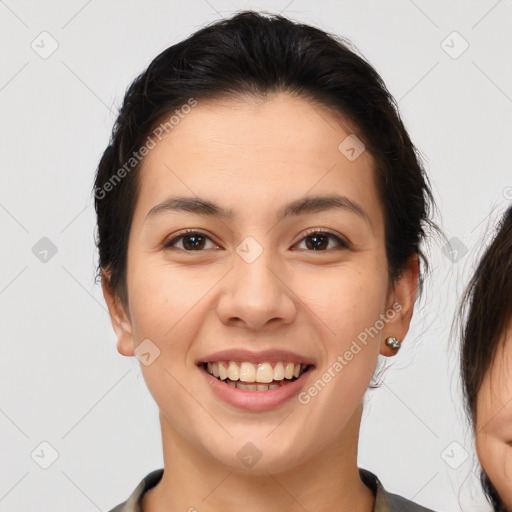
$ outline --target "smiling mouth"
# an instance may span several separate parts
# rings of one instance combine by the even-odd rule
[[[260,363],[256,365],[248,362],[225,361],[199,363],[199,367],[218,380],[232,387],[247,391],[267,391],[279,388],[300,378],[306,373],[312,369],[314,365],[299,364],[280,362],[271,363],[269,362]]]

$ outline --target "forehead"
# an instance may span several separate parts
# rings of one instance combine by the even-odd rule
[[[217,147],[220,153],[216,156],[228,156],[225,151],[226,147],[248,152],[255,149],[268,156],[284,156],[291,157],[290,151],[297,155],[296,159],[301,160],[305,155],[308,161],[321,158],[327,149],[329,155],[339,155],[339,144],[350,134],[357,130],[348,120],[323,106],[287,93],[277,93],[264,100],[250,96],[200,100],[188,113],[180,118],[167,134],[165,141],[159,145],[162,151],[166,145],[174,148],[185,144],[198,155],[205,149],[211,155]],[[150,164],[158,152],[152,152],[146,160]],[[191,141],[202,146],[190,147]]]
[[[364,147],[347,120],[324,107],[281,92],[262,101],[251,98],[232,98],[201,100],[169,130],[143,160],[139,176],[140,184],[136,215],[145,215],[157,202],[165,200],[170,194],[179,195],[198,196],[211,199],[236,213],[269,210],[269,204],[275,204],[277,209],[281,204],[302,196],[338,192],[360,203],[366,203],[365,209],[378,225],[381,215],[378,196],[374,183],[374,160],[367,150],[359,153]],[[345,153],[347,146],[353,146],[358,153]]]

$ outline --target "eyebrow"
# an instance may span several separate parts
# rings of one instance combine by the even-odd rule
[[[281,208],[277,214],[277,220],[281,221],[286,218],[296,216],[320,212],[333,209],[341,209],[355,214],[363,219],[372,227],[372,224],[369,216],[360,204],[344,196],[337,194],[332,194],[325,196],[308,196],[293,201],[285,205]],[[146,217],[144,222],[155,215],[167,212],[179,211],[227,219],[234,219],[234,213],[232,209],[225,209],[208,200],[197,197],[171,197],[151,208]]]

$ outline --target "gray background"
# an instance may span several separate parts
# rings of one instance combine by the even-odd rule
[[[455,253],[438,238],[427,247],[432,266],[423,298],[419,301],[406,343],[387,371],[382,388],[367,393],[358,464],[375,472],[388,489],[439,511],[490,510],[479,490],[472,439],[462,412],[457,367],[457,336],[450,331],[456,301],[494,224],[512,198],[511,146],[512,134],[512,4],[511,0],[467,1],[283,1],[239,2],[218,0],[174,1],[26,1],[0,0],[0,123],[1,127],[0,222],[0,309],[1,313],[0,380],[0,511],[106,511],[126,498],[147,472],[163,466],[157,409],[144,384],[137,359],[119,355],[99,285],[93,281],[97,257],[94,245],[95,218],[91,192],[95,170],[126,88],[160,51],[184,38],[205,24],[244,8],[281,13],[351,39],[382,76],[398,103],[412,140],[423,154],[442,216],[441,223]]]

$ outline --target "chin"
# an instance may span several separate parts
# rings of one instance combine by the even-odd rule
[[[219,452],[219,446],[212,447],[213,449],[209,451],[210,456],[219,464],[221,464],[233,472],[246,475],[259,476],[268,476],[268,474],[276,474],[288,471],[297,466],[301,461],[297,459],[296,449],[290,447],[289,453],[285,452],[282,448],[276,451],[276,443],[270,443],[268,439],[265,441],[266,434],[261,437],[261,441],[256,440],[252,441],[246,435],[244,440],[237,442],[231,439],[233,448],[226,446],[224,451]]]

